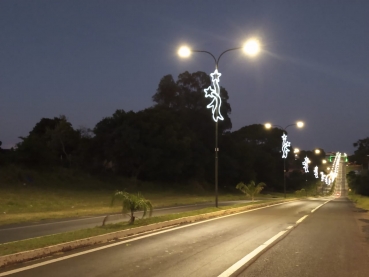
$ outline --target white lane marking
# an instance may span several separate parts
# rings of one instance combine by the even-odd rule
[[[306,215],[304,216],[297,221],[296,220],[296,224],[298,224],[302,222],[307,216],[308,218],[308,215]]]
[[[255,249],[233,265],[217,277],[228,277],[235,273],[237,270],[247,263],[258,254],[277,239],[289,230],[293,228],[295,226],[291,225],[286,228],[286,230],[280,232],[276,235]],[[305,215],[297,221],[296,220],[296,225],[300,223],[306,218],[309,216]]]
[[[221,274],[217,277],[228,277],[235,273],[236,271],[253,258],[268,246],[288,231],[286,230],[280,232],[264,243],[255,249],[240,260],[234,264]]]
[[[263,207],[245,211],[220,217],[206,220],[198,222],[192,223],[191,224],[177,227],[152,233],[138,237],[111,244],[96,248],[77,253],[70,255],[47,261],[32,265],[17,269],[1,273],[0,272],[0,277],[5,276],[35,268],[53,263],[68,259],[86,254],[102,250],[108,248],[127,243],[141,239],[149,237],[168,232],[180,229],[189,227],[195,225],[201,224],[212,221],[221,219],[227,217],[234,216],[239,214],[246,213],[262,209],[269,208],[275,206],[284,204],[288,204],[289,202],[275,204]]]
[[[330,199],[328,200],[314,209],[310,212],[313,213],[314,212],[322,206],[329,202],[330,201],[334,200],[332,199]]]

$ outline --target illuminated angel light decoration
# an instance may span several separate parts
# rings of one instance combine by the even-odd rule
[[[321,181],[324,182],[325,180],[325,173],[324,172],[320,172],[321,176]]]
[[[314,174],[315,178],[319,178],[318,170],[318,166],[315,166],[314,169]]]
[[[284,132],[282,138],[282,158],[287,158],[288,152],[290,152],[289,148],[287,147],[290,147],[291,143],[287,141],[287,137]]]
[[[308,157],[305,157],[304,161],[302,163],[303,167],[305,171],[305,173],[307,173],[310,171],[308,169],[308,165],[310,161]]]
[[[213,74],[212,72],[210,75],[212,79],[213,87],[214,87],[213,89],[211,85],[206,89],[204,89],[205,95],[206,98],[210,97],[212,99],[211,103],[207,105],[207,108],[211,108],[212,109],[213,119],[216,123],[218,120],[224,120],[220,112],[221,103],[220,90],[219,84],[220,80],[219,79],[221,75],[221,72],[220,74],[216,68]]]
[[[329,175],[326,175],[326,179],[325,183],[328,185],[330,185],[332,181],[332,180]]]

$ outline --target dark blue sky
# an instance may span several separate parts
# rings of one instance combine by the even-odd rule
[[[19,142],[18,136],[25,136],[41,118],[66,115],[75,128],[82,126],[92,128],[102,119],[113,114],[116,109],[139,111],[153,105],[152,98],[162,77],[171,73],[176,80],[179,74],[185,71],[193,72],[197,71],[214,72],[214,63],[209,55],[200,53],[194,54],[190,59],[182,60],[176,56],[177,48],[184,42],[196,49],[210,51],[216,56],[226,49],[241,46],[246,39],[252,36],[259,37],[263,45],[263,50],[258,57],[251,59],[243,55],[242,51],[235,51],[225,54],[220,61],[219,70],[222,74],[220,83],[229,93],[232,110],[233,131],[250,124],[270,122],[274,124],[285,126],[298,120],[305,120],[306,127],[301,130],[288,129],[293,146],[308,150],[320,147],[327,151],[354,152],[353,143],[369,135],[369,1],[331,1],[327,0],[307,1],[235,1],[178,1],[150,0],[98,1],[0,0],[0,138],[5,149]]]

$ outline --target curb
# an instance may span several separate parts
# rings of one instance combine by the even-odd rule
[[[3,256],[0,257],[0,268],[10,265],[18,263],[32,260],[48,256],[60,252],[64,252],[83,247],[90,246],[102,243],[106,243],[110,241],[124,238],[130,236],[152,231],[177,225],[191,223],[199,221],[232,214],[236,214],[245,211],[293,201],[297,199],[291,199],[289,200],[282,200],[236,208],[229,209],[205,214],[187,217],[148,225],[106,234],[69,242],[59,244],[33,250],[26,251]]]

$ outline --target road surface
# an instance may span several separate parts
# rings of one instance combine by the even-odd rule
[[[92,216],[94,217],[89,217],[74,219],[61,220],[42,223],[34,224],[16,224],[5,226],[0,226],[0,243],[3,243],[31,238],[60,233],[96,227],[101,225],[105,216]],[[202,203],[204,204],[189,205],[156,209],[153,212],[153,216],[157,216],[190,211],[197,210],[208,207],[213,207],[215,203]],[[107,223],[115,223],[124,221],[128,221],[128,217],[119,214],[109,216]],[[250,202],[250,200],[244,200],[240,201],[225,201],[219,202],[219,206],[228,206],[237,204]],[[139,217],[143,213],[138,212],[135,214]]]
[[[46,276],[128,276],[141,277],[150,276],[171,277],[194,276],[198,277],[229,276],[289,276],[350,276],[364,277],[369,276],[369,219],[364,213],[360,213],[345,197],[311,198],[272,206],[228,216],[176,227],[121,240],[108,244],[72,251],[37,261],[9,267],[0,270],[0,276],[30,277],[35,276],[41,277]],[[336,188],[344,194],[346,187],[342,179]]]

